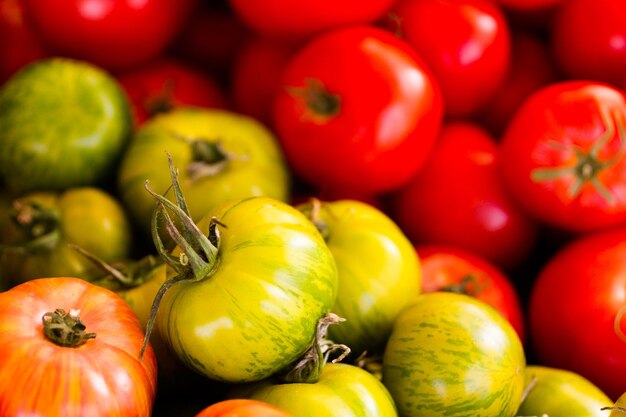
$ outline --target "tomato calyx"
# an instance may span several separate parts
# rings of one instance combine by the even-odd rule
[[[326,121],[338,115],[341,109],[341,97],[337,94],[330,93],[319,79],[307,78],[304,83],[304,87],[288,87],[289,93],[294,97],[302,100],[308,112],[307,116],[312,120],[321,122]]]
[[[365,370],[371,374],[379,380],[382,380],[383,365],[382,362],[382,356],[380,355],[371,356],[368,351],[364,351],[355,359],[354,364],[359,367]]]
[[[605,200],[611,207],[617,203],[616,198],[606,186],[599,179],[600,173],[610,168],[620,161],[626,151],[626,141],[623,122],[619,114],[615,111],[612,118],[606,111],[602,111],[602,118],[605,129],[604,133],[595,141],[589,150],[584,150],[574,144],[564,144],[553,140],[547,142],[547,146],[559,151],[574,153],[574,165],[535,168],[531,173],[531,179],[538,183],[573,177],[573,180],[567,191],[567,195],[570,200],[575,199],[580,193],[585,185],[590,184]],[[608,144],[615,135],[616,129],[620,145],[618,150],[609,160],[601,160],[599,154]]]
[[[56,344],[63,347],[77,347],[86,343],[87,341],[96,337],[96,333],[90,333],[86,332],[86,327],[80,319],[78,310],[71,310],[68,312],[62,309],[57,309],[53,312],[47,312],[42,317],[44,335],[51,341]]]
[[[324,241],[328,242],[330,235],[330,231],[327,223],[320,218],[320,212],[322,208],[322,203],[319,199],[315,198],[311,198],[309,203],[303,206],[301,210],[309,219],[314,225],[323,237]]]
[[[450,292],[460,294],[464,294],[473,296],[477,296],[480,292],[486,288],[486,284],[481,284],[477,277],[473,274],[469,273],[465,275],[457,282],[441,287],[440,291]]]
[[[318,320],[315,336],[311,345],[300,358],[292,365],[288,367],[286,372],[278,378],[284,383],[315,383],[318,381],[324,366],[330,359],[330,355],[338,351],[342,351],[339,356],[331,360],[332,363],[338,363],[350,354],[350,348],[342,344],[337,344],[326,338],[327,330],[330,325],[341,323],[346,320],[333,313],[328,313]]]
[[[1,251],[25,254],[51,250],[57,245],[60,239],[59,222],[59,215],[58,211],[52,208],[44,206],[34,201],[26,202],[16,199],[13,203],[11,218],[13,222],[21,231],[26,240],[23,243],[15,245],[6,245],[0,246]]]
[[[162,113],[166,113],[170,111],[174,108],[174,97],[173,93],[175,87],[173,79],[165,79],[162,89],[158,93],[147,98],[144,103],[144,106],[150,118]]]

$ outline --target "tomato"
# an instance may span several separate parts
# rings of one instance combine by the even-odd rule
[[[230,0],[229,3],[242,20],[257,32],[269,37],[287,39],[299,39],[303,40],[329,30],[344,26],[374,22],[383,17],[393,4],[393,0],[371,0],[364,2],[357,0],[344,0],[340,5],[330,0],[318,1],[311,0],[295,2],[287,0],[267,0],[263,2],[252,0]]]
[[[541,222],[557,228],[573,232],[590,231],[626,223],[626,189],[623,185],[623,179],[626,175],[624,120],[626,113],[626,102],[623,92],[604,84],[585,81],[567,81],[552,84],[537,91],[527,99],[509,124],[502,138],[499,154],[501,173],[507,187],[522,207]]]
[[[614,83],[621,86],[626,72],[626,16],[623,2],[619,0],[567,0],[557,9],[551,28],[551,42],[552,52],[563,71],[571,78],[578,79],[588,79]]]
[[[360,194],[373,194],[394,189],[405,183],[422,167],[434,144],[441,124],[442,104],[439,92],[434,80],[409,45],[384,30],[366,26],[358,26],[327,32],[314,39],[296,53],[286,65],[274,102],[273,113],[273,124],[293,170],[303,181],[318,187]]]
[[[329,328],[329,338],[335,342],[345,344],[357,355],[366,351],[370,353],[382,351],[397,315],[420,291],[421,270],[419,260],[410,242],[395,223],[381,211],[371,205],[353,200],[305,203],[297,207],[312,221],[321,232],[337,264],[339,281],[337,297],[332,309],[334,313],[346,319],[345,323]]]
[[[387,26],[396,31],[411,44],[433,72],[441,88],[447,116],[467,116],[475,114],[497,93],[498,89],[502,87],[509,69],[511,50],[508,22],[499,7],[490,0],[401,0],[395,4],[388,16]]]
[[[91,262],[69,247],[68,242],[77,245],[108,262],[116,261],[127,258],[130,254],[132,238],[129,221],[120,203],[112,196],[106,192],[94,187],[77,187],[61,193],[47,192],[32,192],[14,200],[11,207],[6,207],[0,213],[3,219],[0,223],[0,240],[2,247],[0,255],[0,271],[15,283],[37,278],[60,276],[73,276],[85,278],[92,276]]]
[[[541,12],[547,10],[556,9],[561,3],[565,3],[572,0],[498,0],[496,1],[502,5],[515,11],[536,12]]]
[[[0,90],[0,129],[3,133],[0,139],[0,176],[14,193],[22,193],[38,189],[61,190],[72,186],[91,185],[102,182],[110,176],[130,134],[131,116],[125,94],[115,79],[98,68],[84,62],[52,58],[31,64],[12,77]]]
[[[529,325],[531,337],[538,359],[544,365],[573,371],[588,379],[612,398],[616,398],[626,390],[626,384],[623,376],[626,371],[626,320],[623,316],[626,303],[626,230],[622,228],[584,236],[563,247],[543,266],[531,291],[529,303]]]
[[[231,399],[218,402],[204,409],[194,417],[290,417],[290,414],[271,405],[260,401],[247,399]]]
[[[172,108],[185,105],[202,107],[221,108],[226,108],[226,100],[220,87],[214,79],[190,66],[176,60],[164,58],[118,74],[117,78],[130,98],[134,110],[136,125],[140,124],[159,113],[170,111]]]
[[[497,311],[485,303],[467,295],[444,292],[435,292],[422,295],[398,317],[383,356],[383,382],[394,398],[400,415],[404,417],[423,416],[499,416],[510,417],[515,416],[522,397],[524,386],[525,355],[522,345],[514,329]]]
[[[142,361],[138,359],[143,337],[143,333],[133,312],[123,300],[110,291],[76,278],[59,277],[32,280],[0,294],[0,414],[6,416],[43,415],[84,416],[150,416],[156,388],[156,362],[151,347],[147,349]]]
[[[615,403],[614,406],[609,408],[611,411],[610,415],[607,417],[623,417],[626,413],[626,393],[623,393],[618,399]]]
[[[258,121],[240,114],[218,109],[186,108],[177,108],[166,114],[162,114],[142,125],[125,151],[118,173],[118,189],[122,200],[144,231],[150,231],[150,223],[155,204],[153,198],[145,191],[145,181],[149,180],[151,188],[163,194],[171,184],[166,164],[166,151],[171,154],[174,162],[180,169],[180,180],[193,220],[199,220],[212,207],[231,199],[262,195],[286,201],[289,193],[289,174],[279,143],[272,133]]]
[[[62,55],[88,61],[109,69],[118,69],[127,68],[147,61],[158,56],[172,43],[175,37],[190,16],[195,0],[180,0],[173,2],[169,0],[143,0],[139,2],[132,0],[110,1],[72,0],[60,0],[53,3],[43,0],[23,0],[25,13],[37,35],[55,55]]]
[[[300,212],[286,203],[267,197],[253,197],[233,200],[210,210],[196,226],[188,215],[174,166],[170,163],[176,206],[165,197],[153,194],[158,203],[155,218],[159,216],[169,219],[166,223],[168,232],[180,246],[173,254],[166,253],[154,225],[153,235],[160,254],[173,269],[176,275],[165,283],[163,301],[155,300],[155,307],[159,309],[156,320],[159,330],[178,357],[191,369],[214,380],[234,383],[255,381],[270,377],[295,360],[308,348],[314,337],[318,320],[327,313],[335,300],[337,289],[337,270],[332,254],[314,225]]]
[[[470,295],[492,306],[512,325],[523,344],[525,341],[525,331],[524,314],[519,296],[512,282],[499,268],[480,256],[454,247],[429,245],[415,247],[422,263],[422,292],[447,291]]]
[[[527,259],[536,239],[537,231],[536,222],[527,215],[510,196],[500,178],[499,167],[500,161],[496,141],[479,125],[466,122],[449,122],[444,125],[432,155],[424,167],[409,183],[390,195],[391,201],[389,210],[392,217],[412,241],[419,244],[438,244],[457,247],[477,254],[503,268],[511,269]]]
[[[577,374],[566,370],[534,365],[526,367],[526,385],[530,388],[517,413],[519,415],[548,415],[552,417],[606,417],[606,413],[601,408],[612,405],[610,398],[587,379]]]

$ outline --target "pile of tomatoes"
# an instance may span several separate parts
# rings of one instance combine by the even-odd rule
[[[620,0],[370,0],[366,1],[254,0],[0,0],[0,416],[315,416],[614,416],[623,413],[626,383],[626,9]]]

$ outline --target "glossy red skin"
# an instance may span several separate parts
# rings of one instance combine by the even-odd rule
[[[420,259],[422,271],[422,289],[424,293],[444,290],[448,287],[460,284],[465,279],[469,276],[473,280],[462,293],[472,296],[490,305],[500,312],[513,326],[523,343],[526,341],[523,309],[517,292],[512,283],[502,270],[484,258],[470,252],[449,246],[426,245],[415,247]]]
[[[568,0],[556,11],[551,30],[552,52],[562,69],[570,78],[596,80],[612,83],[619,85],[624,79],[626,72],[626,15],[624,2],[620,0]]]
[[[604,84],[582,81],[568,81],[549,85],[532,94],[524,103],[512,119],[502,138],[499,154],[501,172],[507,188],[521,205],[538,220],[551,226],[572,232],[582,232],[596,230],[626,223],[626,188],[623,183],[626,176],[626,160],[624,156],[626,137],[621,138],[615,121],[620,119],[622,125],[626,124],[626,101],[623,92]],[[571,194],[576,176],[571,172],[552,179],[532,179],[542,170],[552,170],[565,167],[575,167],[577,159],[574,148],[588,155],[594,145],[597,149],[597,159],[604,162],[613,160],[613,164],[599,172],[597,179],[608,192],[612,201],[603,196],[591,182],[585,182],[579,192]],[[604,146],[599,139],[608,127],[616,130]],[[612,114],[605,123],[602,118],[602,113]]]
[[[240,17],[245,22],[255,31],[263,35],[287,40],[296,38],[302,40],[309,38],[319,33],[343,26],[371,23],[383,17],[393,4],[395,0],[343,0],[339,2],[331,0],[302,0],[298,1],[284,0],[229,0],[229,4]]]
[[[26,13],[32,24],[33,29],[52,51],[59,54],[85,60],[108,69],[122,69],[148,61],[163,52],[170,44],[188,18],[195,0],[139,0],[103,0],[99,1],[87,0],[56,0],[52,2],[45,0],[23,0]]]
[[[410,46],[387,31],[369,26],[357,26],[328,32],[314,39],[292,57],[284,71],[273,106],[273,123],[288,160],[297,176],[320,189],[347,191],[357,196],[384,192],[398,187],[407,182],[423,165],[435,142],[442,120],[442,100],[436,83]],[[307,80],[317,80],[329,93],[339,96],[340,106],[338,113],[332,116],[316,115],[307,105],[302,93]]]
[[[172,107],[186,105],[213,108],[226,108],[226,100],[220,86],[215,80],[208,75],[180,61],[167,58],[163,58],[139,67],[119,73],[117,77],[130,99],[133,107],[136,125],[139,125],[154,115],[153,100],[162,100]]]
[[[255,400],[245,399],[234,399],[230,400],[225,400],[214,404],[206,408],[194,417],[291,417],[291,414],[281,410],[272,405]]]
[[[500,88],[483,109],[480,118],[481,124],[486,127],[494,134],[499,137],[516,111],[527,97],[536,90],[557,80],[558,76],[556,68],[547,46],[538,36],[529,31],[515,31],[512,38],[512,63],[505,82],[505,88]]]
[[[548,261],[541,271],[532,289],[529,304],[529,328],[534,348],[540,362],[546,365],[571,370],[586,377],[614,399],[626,391],[626,316],[618,324],[619,331],[616,332],[616,317],[626,306],[626,229],[621,228],[585,236],[565,247]]]
[[[452,116],[469,116],[475,114],[502,86],[508,72],[511,52],[509,27],[504,15],[497,5],[490,0],[400,0],[394,6],[387,21],[388,28],[399,31],[401,36],[411,44],[433,72],[440,85],[444,99],[446,114]]]
[[[391,195],[390,213],[411,240],[416,243],[449,245],[461,248],[484,257],[504,269],[514,268],[527,258],[534,244],[537,232],[536,223],[511,199],[500,180],[498,168],[497,147],[495,140],[480,125],[464,122],[450,122],[445,124],[434,150],[425,167],[406,185]]]
[[[532,12],[539,11],[543,11],[560,5],[560,4],[570,0],[497,0],[495,1],[505,7],[509,8],[516,11],[527,11]]]
[[[0,47],[0,85],[16,72],[24,66],[32,61],[46,57],[47,53],[44,48],[41,42],[34,34],[25,18],[22,4],[22,0],[0,0]]]
[[[230,87],[231,97],[235,110],[253,117],[267,125],[271,125],[271,115],[272,101],[280,82],[283,68],[297,49],[299,44],[254,36],[242,47],[233,65]]]

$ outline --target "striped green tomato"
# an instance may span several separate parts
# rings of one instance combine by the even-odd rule
[[[525,357],[522,345],[514,329],[497,311],[485,303],[469,296],[455,293],[434,292],[420,295],[415,302],[405,309],[397,319],[383,356],[383,382],[392,394],[402,417],[462,417],[514,417],[521,401],[524,386]]]

